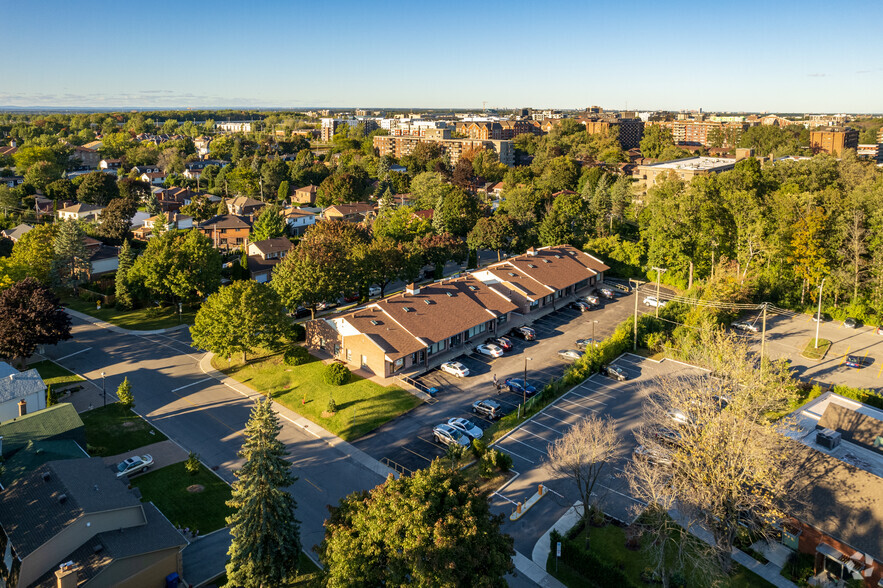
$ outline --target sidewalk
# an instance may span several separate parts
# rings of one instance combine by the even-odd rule
[[[397,475],[395,471],[315,423],[278,403],[274,402],[274,409],[283,418],[343,453],[369,470],[374,472],[384,478],[390,475]],[[209,376],[216,379],[222,384],[250,399],[264,398],[262,394],[213,368],[210,362],[214,355],[208,351],[199,362],[200,369]]]
[[[169,328],[152,330],[132,330],[123,328],[101,320],[86,314],[64,307],[65,312],[74,317],[79,319],[120,334],[137,335],[150,335],[167,333],[189,328],[189,325],[184,324]]]
[[[183,578],[190,586],[197,587],[205,584],[224,573],[229,547],[232,541],[229,529],[224,528],[197,538],[187,545],[182,552],[183,568]]]

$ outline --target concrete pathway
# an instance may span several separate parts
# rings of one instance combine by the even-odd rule
[[[184,548],[182,553],[183,565],[183,579],[194,588],[206,584],[224,572],[227,559],[227,554],[232,538],[228,529],[224,528],[212,533],[199,537]]]
[[[578,501],[538,540],[533,549],[531,559],[544,570],[551,550],[550,537],[552,531],[556,530],[563,535],[578,523],[581,517],[576,509],[582,505],[581,501]]]
[[[123,328],[101,320],[84,313],[73,310],[67,307],[63,307],[65,311],[72,316],[91,323],[101,327],[120,334],[141,335],[163,334],[189,328],[189,325],[183,324],[170,328],[150,330],[132,330]]]
[[[274,401],[273,405],[279,416],[299,427],[316,438],[323,441],[346,455],[367,469],[385,477],[391,475],[398,476],[396,472],[382,463],[308,419]],[[217,380],[222,384],[250,399],[256,399],[265,397],[261,393],[213,368],[210,361],[215,355],[207,352],[198,363],[204,373]]]
[[[189,453],[179,445],[171,440],[166,440],[138,448],[118,455],[102,458],[106,466],[113,467],[126,458],[134,456],[148,454],[153,457],[154,463],[150,469],[155,470],[170,465],[184,461],[189,457]]]
[[[545,565],[540,566],[516,550],[513,561],[517,570],[535,583],[545,588],[566,588],[562,583],[546,572]]]

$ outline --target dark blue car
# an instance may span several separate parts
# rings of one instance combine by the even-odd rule
[[[537,392],[537,389],[520,378],[510,378],[505,380],[504,384],[508,387],[509,391],[529,397],[533,395]]]

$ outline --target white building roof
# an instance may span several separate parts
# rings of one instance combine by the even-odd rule
[[[735,165],[737,159],[731,158],[720,158],[700,156],[652,164],[649,167],[660,169],[685,170],[695,170],[699,171],[712,170]]]

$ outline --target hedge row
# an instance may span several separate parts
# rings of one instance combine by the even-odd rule
[[[861,389],[842,385],[838,385],[833,387],[832,391],[843,396],[871,406],[875,408],[883,410],[883,395],[877,392],[867,389]]]
[[[576,540],[576,535],[572,530],[563,537],[558,533],[553,531],[550,535],[551,549],[554,555],[557,541],[562,541],[561,561],[578,573],[586,580],[589,585],[599,588],[637,588],[636,584],[618,567],[600,558],[594,553],[585,549],[581,541]],[[582,528],[580,524],[576,526]]]

